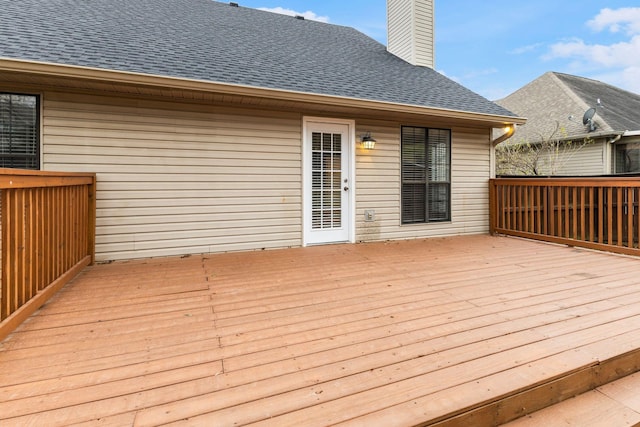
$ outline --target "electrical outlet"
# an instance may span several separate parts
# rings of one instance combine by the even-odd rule
[[[364,213],[365,222],[374,222],[375,220],[375,210],[365,210]]]

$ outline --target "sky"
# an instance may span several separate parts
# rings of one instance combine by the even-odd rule
[[[534,1],[514,0],[435,0],[436,35],[435,70],[491,100],[501,99],[548,71],[561,72],[594,79],[640,94],[640,5],[638,0],[538,0]],[[353,27],[386,45],[386,0],[235,0],[241,6],[295,15],[328,23]]]

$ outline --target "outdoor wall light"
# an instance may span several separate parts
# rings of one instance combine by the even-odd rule
[[[366,134],[361,137],[361,140],[362,148],[367,150],[375,148],[375,145],[376,141],[372,136],[371,138],[370,132],[367,132]]]

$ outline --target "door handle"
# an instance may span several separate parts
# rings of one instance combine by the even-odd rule
[[[348,191],[349,189],[349,187],[345,186],[344,189],[344,191]]]

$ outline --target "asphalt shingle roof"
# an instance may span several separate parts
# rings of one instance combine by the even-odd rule
[[[554,73],[557,78],[562,82],[574,93],[588,105],[592,106],[596,106],[599,98],[602,106],[597,108],[598,114],[611,130],[615,131],[640,130],[640,95],[607,84],[599,81],[562,73]]]
[[[632,93],[596,80],[555,72],[547,72],[508,96],[495,102],[527,119],[527,123],[519,128],[514,137],[516,141],[536,142],[548,138],[568,139],[598,134],[612,134],[628,131],[640,130],[640,95]],[[597,112],[594,118],[597,128],[594,133],[589,131],[589,127],[582,122],[584,112],[595,106]],[[596,104],[599,98],[602,105]]]
[[[386,47],[352,28],[317,22],[206,0],[0,0],[0,57],[130,72],[318,94],[504,116],[515,116],[510,112],[429,68],[413,66],[387,52]]]

